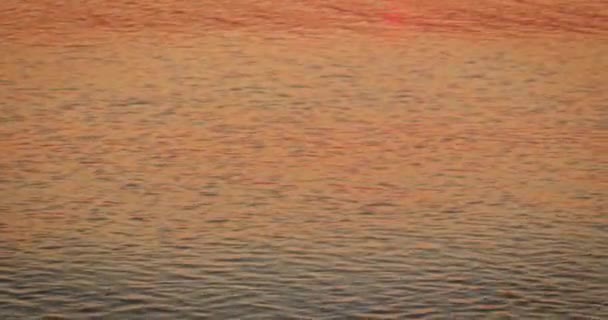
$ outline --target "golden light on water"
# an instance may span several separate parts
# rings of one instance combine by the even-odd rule
[[[606,116],[608,57],[606,8],[601,1],[347,1],[100,1],[8,1],[0,2],[0,35],[3,39],[0,63],[0,288],[0,318],[89,317],[132,319],[153,315],[163,319],[217,318],[408,318],[412,317],[463,318],[605,318],[606,232]]]

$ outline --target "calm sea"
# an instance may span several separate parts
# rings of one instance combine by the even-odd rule
[[[608,6],[604,0],[437,0],[433,1],[325,0],[292,1],[144,0],[2,0],[0,10],[0,319],[608,319],[608,22]]]

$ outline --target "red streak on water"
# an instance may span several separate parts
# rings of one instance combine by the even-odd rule
[[[392,12],[391,12],[383,14],[383,17],[386,22],[390,24],[399,25],[403,24],[404,20],[403,16],[401,14]]]
[[[387,12],[383,14],[383,20],[389,24],[394,25],[402,25],[404,22],[404,15],[399,11],[402,11],[396,8],[398,8],[397,4],[397,0],[394,0],[388,7]]]

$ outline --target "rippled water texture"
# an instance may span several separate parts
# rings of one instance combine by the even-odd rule
[[[151,1],[84,1],[4,0],[0,2],[0,284],[0,319],[38,319],[48,317],[72,319],[293,319],[400,318],[473,319],[608,319],[608,162],[608,7],[600,1],[314,1]]]

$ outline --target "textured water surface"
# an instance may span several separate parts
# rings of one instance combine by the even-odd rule
[[[230,1],[87,1],[73,2],[4,0],[0,8],[0,144],[0,319],[71,319],[343,319],[347,318],[512,319],[608,319],[608,221],[607,210],[608,90],[608,13],[601,1],[361,1]]]

